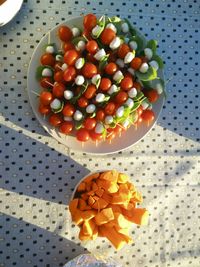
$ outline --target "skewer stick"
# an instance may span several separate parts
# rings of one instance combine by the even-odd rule
[[[81,147],[84,148],[84,142],[81,142]]]
[[[43,118],[45,121],[46,119],[46,115],[44,113]]]
[[[135,128],[136,131],[138,127],[137,124],[138,123],[134,124]]]
[[[48,34],[48,44],[50,44],[51,39],[50,32]]]
[[[95,144],[97,148],[98,146],[98,140],[95,140]]]
[[[47,84],[53,87],[54,85],[51,83],[47,81],[45,81]]]
[[[31,92],[37,96],[39,96],[41,95],[36,92],[32,90]]]

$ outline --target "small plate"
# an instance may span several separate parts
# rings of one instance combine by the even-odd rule
[[[117,152],[125,149],[135,144],[143,138],[152,128],[156,122],[161,111],[164,101],[164,94],[160,95],[159,99],[153,106],[153,110],[155,114],[155,121],[147,127],[145,124],[141,124],[136,131],[135,126],[132,126],[126,131],[122,133],[121,137],[117,137],[113,139],[111,144],[107,141],[101,142],[96,146],[94,142],[90,141],[85,142],[82,146],[81,142],[77,141],[75,137],[71,136],[66,136],[51,126],[48,122],[38,111],[38,98],[35,93],[39,94],[41,90],[38,82],[35,76],[36,70],[40,62],[40,57],[44,52],[44,48],[47,43],[56,43],[57,46],[60,47],[60,42],[57,35],[58,28],[62,25],[66,25],[70,27],[76,26],[82,28],[83,17],[77,17],[67,20],[54,28],[43,37],[36,48],[32,56],[29,67],[28,74],[28,92],[31,105],[36,116],[38,120],[46,131],[55,138],[55,139],[69,148],[83,152],[97,154],[108,154]],[[163,78],[163,74],[162,72],[158,74]]]
[[[14,18],[14,17],[18,12],[21,8],[23,1],[24,0],[6,0],[4,1],[0,1],[0,3],[2,2],[2,4],[0,4],[0,22],[0,26],[2,26],[6,24],[11,20]]]

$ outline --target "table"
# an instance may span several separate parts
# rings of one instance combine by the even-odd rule
[[[17,16],[8,24],[0,29],[0,93],[1,97],[0,156],[1,194],[0,205],[1,209],[0,224],[0,266],[40,267],[45,266],[53,267],[62,266],[70,259],[89,250],[113,257],[124,266],[159,267],[169,266],[194,267],[200,266],[200,186],[200,144],[199,71],[199,42],[200,38],[199,1],[191,0],[172,0],[112,1],[102,0],[98,1],[50,0],[36,1],[26,0]],[[34,49],[41,38],[48,30],[68,18],[90,12],[127,17],[149,38],[156,38],[159,42],[159,51],[166,63],[165,71],[166,78],[170,80],[167,86],[168,97],[158,122],[151,132],[144,139],[128,150],[107,156],[97,156],[75,152],[60,144],[46,133],[37,121],[31,109],[28,99],[26,84],[28,64]],[[81,244],[77,238],[77,229],[70,219],[68,205],[73,188],[81,178],[91,170],[105,169],[116,168],[129,174],[132,180],[144,196],[143,206],[148,208],[151,214],[148,227],[133,227],[132,233],[135,243],[125,247],[117,253],[106,241],[98,240],[91,246]]]

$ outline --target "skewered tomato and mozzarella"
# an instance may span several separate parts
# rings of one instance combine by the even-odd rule
[[[44,53],[40,59],[41,66],[37,68],[37,77],[43,89],[40,94],[38,111],[42,114],[49,116],[48,120],[51,125],[58,128],[61,133],[76,135],[78,141],[84,142],[90,139],[95,141],[106,140],[111,140],[133,124],[138,125],[142,120],[149,123],[153,121],[155,116],[152,109],[152,104],[156,102],[163,90],[162,83],[158,83],[154,89],[150,83],[158,77],[157,70],[163,66],[162,60],[156,53],[156,41],[151,40],[145,44],[135,30],[127,20],[121,20],[116,17],[110,18],[103,15],[99,20],[94,14],[88,14],[83,19],[83,29],[75,26],[71,28],[66,25],[60,26],[58,30],[58,36],[62,44],[62,49],[58,50],[55,44],[47,44]]]

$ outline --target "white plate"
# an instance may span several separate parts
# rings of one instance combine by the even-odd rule
[[[7,0],[1,5],[0,6],[0,26],[2,26],[9,22],[13,17],[17,14],[21,7],[23,2],[23,0]]]
[[[77,150],[82,152],[98,154],[107,154],[117,152],[125,149],[135,144],[145,136],[149,132],[156,122],[161,111],[164,101],[164,97],[162,94],[159,99],[153,106],[153,110],[155,113],[155,122],[148,126],[141,124],[136,131],[134,126],[131,126],[126,132],[122,133],[121,137],[117,137],[113,140],[111,144],[108,141],[100,142],[97,147],[94,142],[90,141],[84,143],[84,146],[82,146],[81,142],[77,141],[75,137],[71,136],[66,136],[60,133],[55,129],[51,127],[47,120],[45,120],[43,115],[38,112],[38,97],[33,93],[35,92],[40,93],[41,90],[38,82],[35,77],[36,70],[40,62],[40,58],[44,51],[44,47],[48,42],[50,35],[50,42],[55,43],[59,48],[61,43],[58,39],[57,34],[58,28],[62,25],[67,25],[70,27],[77,26],[82,28],[83,17],[77,17],[68,20],[54,28],[42,38],[35,50],[32,56],[29,67],[28,74],[28,92],[31,105],[36,116],[39,121],[46,131],[61,143],[72,149]],[[159,74],[163,77],[163,73]]]

